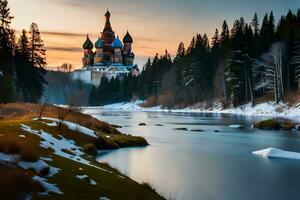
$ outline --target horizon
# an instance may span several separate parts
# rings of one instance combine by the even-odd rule
[[[48,0],[41,2],[34,0],[28,0],[32,3],[20,2],[16,0],[12,0],[8,2],[11,9],[11,13],[15,17],[11,26],[18,32],[24,29],[28,30],[31,23],[36,22],[39,26],[47,51],[47,68],[51,69],[55,69],[64,63],[69,63],[73,65],[75,69],[82,68],[81,61],[83,52],[82,45],[86,38],[87,33],[94,43],[104,27],[104,14],[108,8],[112,15],[111,20],[112,26],[117,35],[122,39],[128,29],[134,39],[133,50],[136,55],[136,62],[141,69],[148,57],[154,57],[156,53],[163,54],[166,49],[174,56],[181,41],[188,46],[193,36],[198,33],[202,34],[206,33],[211,41],[216,28],[220,29],[223,21],[227,20],[230,29],[234,21],[243,16],[246,22],[250,22],[256,12],[261,22],[264,15],[272,10],[274,14],[277,23],[281,15],[286,14],[290,8],[294,13],[300,6],[300,2],[293,0],[288,4],[281,0],[260,2],[259,7],[257,1],[248,2],[244,2],[237,0],[232,0],[223,8],[219,0],[210,1],[210,2],[191,0],[187,3],[181,0],[176,0],[176,3],[170,3],[170,0],[164,2],[152,1],[137,2],[136,0],[117,1],[113,2],[89,0],[88,1],[78,0],[73,1],[67,0]],[[24,9],[34,11],[23,17]],[[56,10],[56,16],[53,15],[52,10]]]

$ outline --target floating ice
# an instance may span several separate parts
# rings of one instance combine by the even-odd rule
[[[253,154],[258,155],[263,157],[272,158],[276,158],[293,159],[300,160],[300,153],[288,151],[280,150],[282,149],[272,148],[267,148],[269,149],[265,149],[257,151],[252,152]]]

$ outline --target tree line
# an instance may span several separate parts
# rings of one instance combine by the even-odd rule
[[[267,13],[261,22],[256,13],[250,23],[245,22],[243,17],[236,20],[230,29],[225,19],[220,30],[216,29],[215,33],[210,43],[206,34],[198,34],[193,37],[189,46],[185,47],[184,43],[180,43],[176,55],[173,60],[167,51],[161,56],[157,54],[153,59],[149,58],[142,71],[140,76],[134,78],[131,74],[126,77],[119,77],[109,80],[104,77],[99,87],[92,90],[89,100],[91,105],[100,105],[122,101],[128,101],[134,98],[145,100],[149,106],[160,104],[169,107],[190,105],[204,101],[211,102],[215,100],[221,101],[225,107],[230,105],[237,106],[249,102],[255,103],[257,99],[266,96],[271,96],[276,103],[283,102],[288,92],[297,90],[299,86],[300,70],[300,8],[295,14],[291,10],[276,23],[273,12]]]
[[[4,103],[16,101],[31,102],[38,102],[43,94],[44,86],[46,83],[44,76],[46,72],[45,68],[46,64],[45,50],[43,42],[40,32],[36,23],[32,23],[29,31],[23,30],[18,40],[17,41],[15,31],[10,26],[14,16],[11,15],[7,0],[0,0],[0,103]]]

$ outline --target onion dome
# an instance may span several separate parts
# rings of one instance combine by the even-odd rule
[[[116,49],[114,48],[121,48],[119,49],[123,48],[123,45],[119,38],[120,37],[117,37],[112,44],[112,48]]]
[[[93,49],[93,44],[89,38],[88,34],[86,40],[83,45],[83,49],[90,50],[88,49]]]
[[[95,47],[96,49],[100,49],[104,47],[104,43],[101,39],[100,36],[97,41],[95,43]]]
[[[123,39],[123,43],[133,43],[133,40],[131,36],[128,31],[127,32]]]

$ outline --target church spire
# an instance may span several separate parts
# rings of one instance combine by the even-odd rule
[[[104,32],[108,31],[113,32],[112,29],[110,21],[111,14],[110,13],[108,9],[105,15],[106,19],[106,21],[105,26],[103,32]]]

